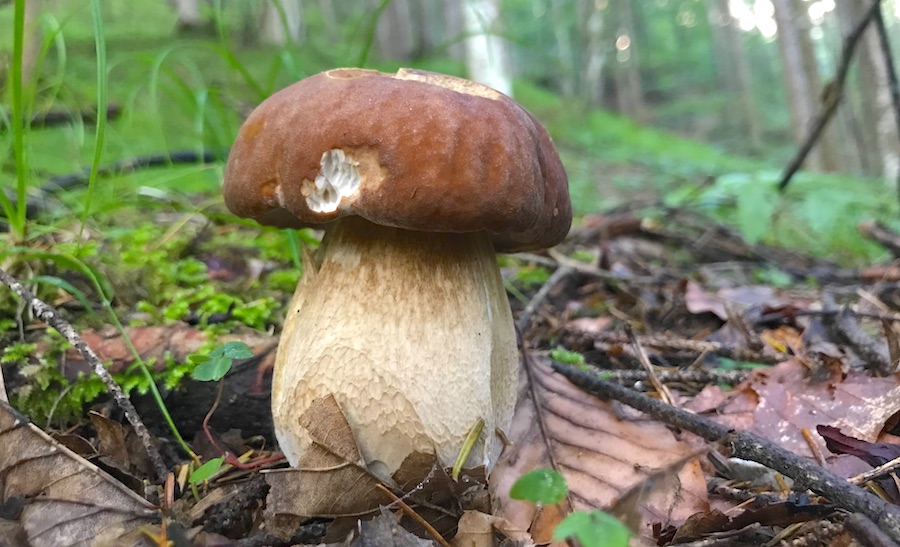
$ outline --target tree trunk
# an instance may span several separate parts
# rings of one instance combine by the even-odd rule
[[[614,77],[616,89],[616,97],[619,111],[642,124],[649,120],[649,114],[643,96],[642,84],[640,75],[638,50],[635,43],[635,31],[632,8],[630,0],[615,0],[612,4],[615,9],[615,14],[618,22],[615,42],[616,56],[617,63],[615,64]]]
[[[466,33],[466,62],[469,78],[473,80],[493,88],[511,97],[512,93],[512,75],[506,45],[503,39],[495,33],[499,24],[499,0],[466,0],[463,10]]]
[[[177,14],[176,28],[178,32],[187,32],[198,29],[204,26],[204,21],[201,16],[200,0],[172,0]]]
[[[557,76],[559,83],[559,88],[563,95],[572,96],[575,92],[575,80],[577,73],[574,68],[575,64],[575,58],[568,18],[565,12],[563,3],[556,0],[548,0],[547,7],[550,15],[556,49],[556,56],[559,61]]]
[[[586,49],[583,69],[580,76],[582,95],[591,106],[602,106],[604,98],[604,90],[603,69],[606,62],[608,46],[605,39],[604,26],[607,14],[608,4],[592,0],[588,0],[583,10],[585,42]]]
[[[748,136],[750,146],[753,151],[759,150],[762,144],[762,131],[759,121],[759,113],[752,91],[751,74],[743,40],[744,33],[739,29],[729,10],[729,0],[716,0],[707,4],[707,15],[712,34],[713,58],[717,65],[717,70],[724,87],[739,100],[741,114],[733,119],[729,117],[728,122],[737,122],[736,128]]]
[[[864,159],[863,164],[866,174],[874,176],[881,176],[890,181],[896,180],[900,166],[900,136],[898,136],[891,103],[889,82],[886,69],[886,64],[877,31],[873,24],[868,27],[862,36],[858,51],[858,70],[856,74],[856,94],[859,99],[857,104],[862,124],[860,134],[864,150]],[[836,2],[837,18],[844,36],[860,21],[868,6],[857,2]]]
[[[445,28],[448,43],[447,54],[455,60],[464,61],[466,56],[465,35],[465,25],[464,21],[463,8],[461,0],[444,0],[443,5],[443,12]]]
[[[262,14],[261,30],[261,42],[271,45],[282,46],[292,43],[296,44],[302,41],[304,36],[302,0],[266,0]]]
[[[409,0],[392,0],[380,17],[376,33],[376,46],[381,58],[402,61],[408,61],[412,59],[415,48],[412,27],[412,16]]]
[[[806,139],[809,125],[818,112],[821,99],[822,86],[811,39],[808,32],[810,23],[801,0],[773,0],[777,29],[777,40],[782,61],[782,69],[791,116],[793,133],[798,146]],[[813,170],[835,171],[839,166],[837,145],[834,126],[826,129],[808,157],[807,166]]]

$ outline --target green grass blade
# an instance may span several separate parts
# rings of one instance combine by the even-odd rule
[[[108,76],[106,54],[106,48],[100,0],[91,0],[91,10],[95,44],[97,75],[97,115],[94,145],[94,152],[91,164],[87,190],[85,196],[84,206],[82,214],[78,240],[83,241],[84,228],[91,211],[91,204],[94,192],[100,164],[102,158],[107,120],[107,98]]]
[[[15,0],[14,9],[13,50],[12,65],[9,77],[11,85],[12,102],[11,125],[14,141],[14,154],[16,170],[16,203],[14,204],[0,191],[0,199],[9,224],[11,234],[13,238],[20,241],[26,237],[26,225],[27,175],[28,169],[25,145],[26,124],[24,119],[22,70],[23,66],[25,0]]]

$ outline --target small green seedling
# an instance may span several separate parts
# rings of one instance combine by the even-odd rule
[[[565,498],[567,491],[567,485],[563,476],[557,471],[550,469],[537,469],[523,475],[515,482],[510,491],[510,498],[527,501],[537,504],[558,504]]]
[[[577,511],[567,516],[556,528],[551,539],[555,541],[561,541],[574,537],[584,547],[628,547],[631,532],[623,523],[608,513],[598,510],[589,512]]]
[[[625,525],[611,515],[599,510],[589,512],[579,511],[571,513],[557,526],[552,539],[559,542],[573,537],[584,547],[628,547],[631,532]],[[515,482],[510,491],[510,498],[528,501],[537,504],[558,504],[567,496],[567,485],[564,477],[557,471],[550,469],[537,469],[522,476]]]
[[[225,459],[224,457],[217,457],[206,462],[191,473],[188,480],[190,484],[195,485],[208,480],[219,471]]]
[[[195,380],[202,381],[217,381],[226,375],[232,366],[234,359],[246,359],[253,356],[253,352],[245,343],[237,341],[232,341],[218,347],[207,355],[191,355],[188,360],[198,365],[193,371],[192,376]]]
[[[238,341],[232,341],[219,346],[206,355],[190,355],[188,360],[198,365],[191,374],[194,379],[200,381],[217,381],[223,378],[231,368],[235,359],[246,359],[253,356],[253,352],[245,343]],[[221,467],[225,460],[224,456],[209,460],[192,472],[188,479],[190,484],[195,485],[211,478]]]

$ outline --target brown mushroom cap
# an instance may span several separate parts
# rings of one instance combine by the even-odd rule
[[[227,162],[224,186],[225,204],[237,215],[280,227],[305,227],[331,222],[343,216],[356,215],[378,224],[410,230],[440,232],[490,232],[497,250],[509,252],[553,246],[563,240],[571,225],[571,208],[565,171],[545,129],[527,111],[505,95],[474,82],[430,72],[402,69],[395,75],[360,69],[336,69],[304,79],[272,95],[253,111],[240,130]]]

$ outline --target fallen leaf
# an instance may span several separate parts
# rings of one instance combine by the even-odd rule
[[[359,536],[350,543],[351,547],[434,547],[434,542],[420,538],[409,532],[399,525],[396,518],[389,510],[382,508],[379,516],[369,521],[359,522]]]
[[[603,509],[631,487],[645,480],[659,470],[694,452],[694,448],[686,442],[678,440],[664,425],[649,421],[634,422],[619,419],[611,404],[597,399],[581,391],[537,359],[530,359],[520,371],[520,392],[513,423],[508,435],[513,444],[503,455],[491,475],[491,485],[499,504],[499,514],[520,531],[530,530],[536,543],[549,542],[555,527],[569,511]],[[693,458],[674,478],[676,487],[658,491],[639,504],[644,519],[643,536],[650,537],[650,523],[680,522],[696,512],[708,510],[706,483],[697,461]],[[572,509],[566,503],[537,509],[534,504],[510,499],[508,493],[516,478],[539,467],[554,467],[566,477]],[[534,382],[532,391],[529,381],[529,370]]]
[[[520,545],[534,545],[529,533],[518,530],[506,519],[479,511],[465,511],[459,521],[458,526],[458,532],[451,542],[454,547],[494,547],[495,543],[494,537],[498,533],[510,539]]]
[[[802,433],[802,428],[813,429],[822,424],[837,427],[850,436],[871,442],[876,441],[888,419],[900,411],[900,385],[896,376],[874,377],[860,371],[852,371],[844,375],[836,372],[825,382],[813,383],[808,379],[808,369],[797,359],[792,359],[770,368],[754,370],[748,378],[731,392],[725,393],[726,400],[717,405],[712,419],[735,428],[749,430],[800,456],[813,457],[813,453]],[[685,405],[688,409],[698,412],[709,411],[708,399],[702,408],[696,399]]]
[[[121,538],[139,527],[157,521],[160,514],[151,504],[98,468],[54,440],[5,403],[0,402],[0,469],[3,475],[1,504],[5,505],[19,498],[23,503],[18,520],[31,547],[61,547],[73,545],[131,545]]]

